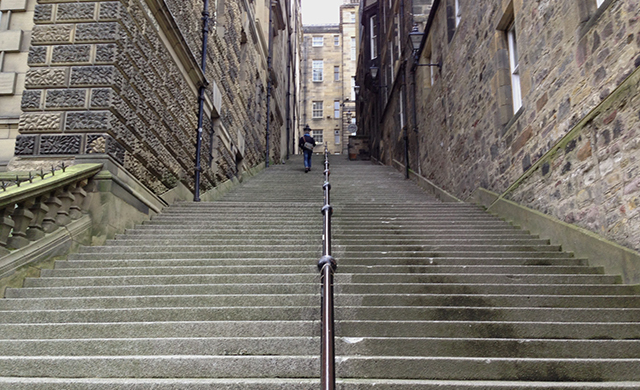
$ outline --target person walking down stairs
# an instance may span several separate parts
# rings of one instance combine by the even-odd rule
[[[300,138],[299,142],[299,146],[303,151],[304,158],[305,174],[311,170],[311,159],[313,152],[314,146],[315,148],[316,143],[314,139],[310,134],[311,129],[307,124],[304,129],[304,135]]]

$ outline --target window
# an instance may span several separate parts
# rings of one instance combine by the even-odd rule
[[[378,57],[377,38],[378,33],[377,20],[377,15],[373,15],[370,19],[370,39],[371,55],[371,59],[374,59]]]
[[[340,67],[338,66],[334,66],[334,81],[340,81]]]
[[[339,35],[334,35],[334,46],[339,46],[340,44],[340,39]]]
[[[312,136],[317,144],[321,144],[324,142],[323,137],[323,130],[313,130],[312,132]]]
[[[355,101],[356,100],[355,93],[355,87],[356,85],[355,76],[352,76],[351,79],[351,95],[350,99],[351,101]]]
[[[455,24],[456,28],[460,23],[461,17],[461,11],[459,3],[460,0],[455,0],[455,14],[456,12]]]
[[[507,32],[508,46],[511,75],[512,88],[513,108],[513,112],[516,113],[522,105],[521,97],[518,54],[518,50],[515,27],[515,23],[512,23]]]
[[[323,102],[321,101],[313,101],[312,104],[312,118],[317,119],[321,119],[323,116]]]
[[[339,100],[335,100],[334,103],[334,117],[335,119],[339,119],[340,117],[340,102]]]
[[[334,133],[334,143],[337,144],[335,145],[340,144],[340,132],[339,130],[335,130]]]
[[[430,72],[430,84],[432,87],[435,83],[435,73],[434,66],[429,66]],[[431,55],[428,58],[428,62],[429,64],[433,64]]]
[[[323,45],[323,37],[321,36],[316,36],[312,37],[312,46],[315,47],[322,47]]]
[[[313,60],[312,65],[313,69],[312,70],[312,81],[315,82],[322,82],[323,80],[323,60]]]
[[[351,23],[355,23],[356,21],[356,16],[355,12],[351,12],[350,15],[350,21]]]
[[[351,37],[351,60],[356,60],[356,39],[355,37]]]
[[[599,7],[603,4],[605,0],[596,0],[596,4],[598,8]]]

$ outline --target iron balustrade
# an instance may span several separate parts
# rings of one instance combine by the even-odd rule
[[[335,363],[334,340],[334,308],[333,285],[333,276],[337,266],[337,262],[331,255],[331,218],[333,209],[330,203],[330,192],[331,186],[329,182],[330,171],[329,168],[329,154],[327,145],[325,143],[325,171],[324,169],[325,180],[323,185],[324,195],[324,206],[322,207],[323,221],[323,254],[318,263],[318,267],[321,273],[321,283],[322,287],[321,304],[321,321],[322,325],[321,342],[321,388],[324,390],[331,390],[335,389]]]

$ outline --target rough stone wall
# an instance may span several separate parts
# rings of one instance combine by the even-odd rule
[[[172,189],[180,182],[192,189],[196,142],[198,82],[189,76],[188,66],[199,66],[201,54],[202,3],[194,0],[166,0],[159,2],[148,0],[86,1],[46,0],[36,6],[34,30],[28,60],[30,68],[27,76],[15,156],[22,157],[72,155],[96,153],[110,155],[157,195]],[[266,110],[266,60],[254,26],[255,2],[229,1],[217,9],[216,1],[210,2],[211,28],[209,39],[206,78],[210,82],[206,92],[209,102],[219,97],[220,103],[212,109],[207,107],[203,127],[201,189],[205,191],[240,173],[239,160],[247,169],[264,161]],[[157,17],[157,4],[165,4],[174,25],[169,32]],[[176,38],[184,41],[189,59],[181,59],[173,48]],[[282,105],[282,93],[275,99]],[[280,87],[285,85],[285,79],[278,80]]]
[[[594,1],[555,0],[525,1],[488,0],[477,2],[460,0],[462,19],[449,41],[446,6],[447,1],[442,0],[429,33],[430,53],[423,52],[422,62],[426,62],[428,54],[436,61],[443,60],[443,70],[436,73],[434,86],[429,86],[429,71],[427,67],[416,70],[419,134],[410,140],[412,147],[419,145],[421,174],[461,198],[468,197],[477,187],[484,187],[507,196],[523,204],[592,230],[629,247],[640,249],[640,222],[636,214],[638,188],[636,183],[638,151],[637,146],[638,102],[637,81],[631,81],[632,86],[622,88],[623,83],[640,64],[640,3],[636,0],[608,0],[597,10]],[[505,32],[512,3],[519,53],[522,109],[514,115],[510,102],[511,94]]]

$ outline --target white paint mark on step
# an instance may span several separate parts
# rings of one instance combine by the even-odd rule
[[[346,337],[342,339],[348,344],[355,344],[360,342],[364,340],[364,338],[354,338]]]

